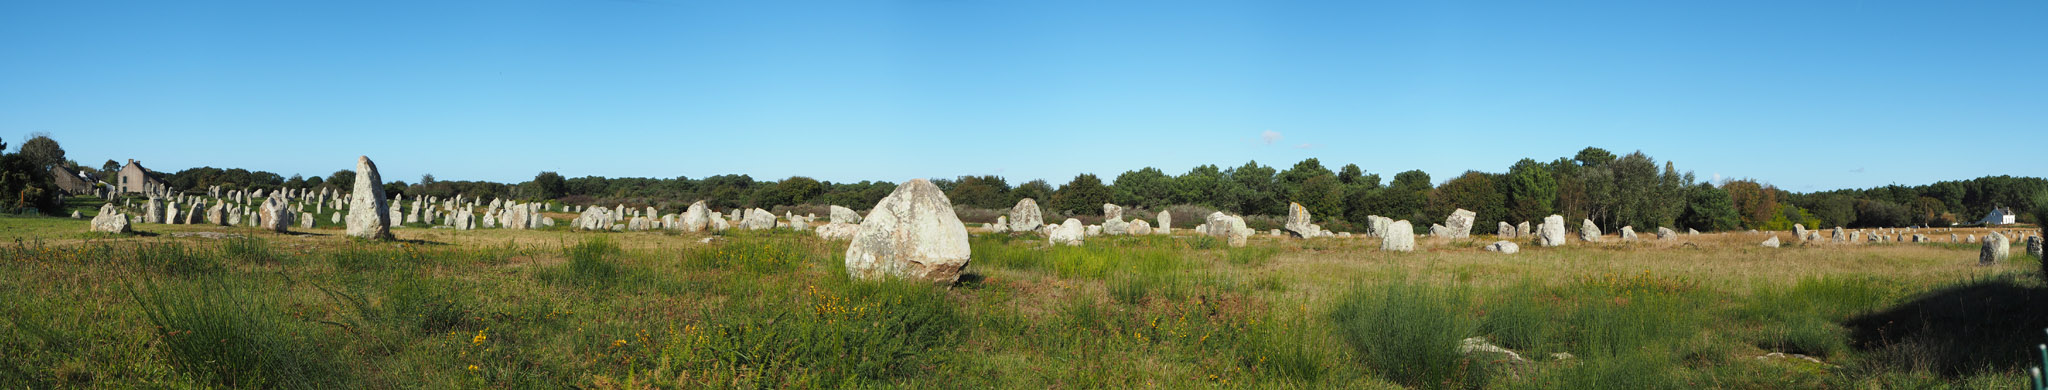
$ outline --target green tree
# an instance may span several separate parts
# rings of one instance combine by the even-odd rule
[[[1234,204],[1230,207],[1224,207],[1223,203],[1218,203],[1218,196],[1217,191],[1223,187],[1228,178],[1216,165],[1200,165],[1173,179],[1173,189],[1172,202],[1176,204],[1190,204],[1205,205],[1213,208],[1234,210]]]
[[[1679,229],[1689,228],[1704,231],[1724,231],[1738,229],[1741,225],[1741,220],[1736,207],[1728,192],[1711,186],[1700,185],[1691,187],[1687,192],[1684,212],[1680,215],[1678,223]]]
[[[1828,194],[1819,197],[1809,210],[1823,221],[1823,225],[1815,228],[1825,227],[1852,226],[1856,220],[1855,199],[1849,196],[1838,194]]]
[[[1538,221],[1554,213],[1554,206],[1558,196],[1558,182],[1549,168],[1534,160],[1525,158],[1512,165],[1506,178],[1508,191],[1505,195],[1508,206],[1507,219],[1515,222]]]
[[[781,205],[796,205],[805,204],[824,194],[825,186],[817,180],[801,176],[793,176],[765,188],[765,190],[756,201],[755,207],[763,207]]]
[[[46,171],[59,166],[66,161],[65,152],[57,142],[50,137],[48,133],[39,132],[33,134],[20,145],[20,155],[35,166]]]
[[[355,180],[355,172],[352,170],[339,170],[330,174],[325,182],[335,187],[345,190],[352,190]],[[205,188],[205,186],[190,186],[184,188]]]
[[[1311,176],[1296,190],[1291,201],[1301,204],[1310,211],[1313,216],[1321,218],[1325,222],[1333,220],[1340,220],[1344,218],[1346,188],[1338,180],[1334,175]]]
[[[946,192],[949,199],[955,204],[983,208],[1007,208],[1015,202],[1010,197],[1010,188],[1005,179],[999,176],[987,175],[985,176],[960,176],[950,190]]]
[[[1596,167],[1603,166],[1616,160],[1616,156],[1607,150],[1595,147],[1587,147],[1576,154],[1573,159],[1581,166],[1586,167]]]
[[[1275,182],[1275,169],[1260,165],[1253,160],[1244,165],[1224,172],[1233,186],[1225,187],[1225,193],[1218,197],[1236,202],[1226,207],[1246,215],[1283,215],[1286,211],[1286,205],[1281,202]]]
[[[1175,181],[1157,168],[1146,167],[1138,170],[1125,172],[1119,175],[1112,186],[1115,194],[1115,203],[1123,205],[1152,208],[1164,206],[1173,201],[1175,190]]]
[[[1430,192],[1428,217],[1422,225],[1441,222],[1457,209],[1465,209],[1474,213],[1474,233],[1494,233],[1499,228],[1497,224],[1506,218],[1505,196],[1499,192],[1492,176],[1476,171],[1469,171],[1464,174],[1447,182]]]
[[[102,174],[110,176],[115,174],[122,168],[122,164],[111,159],[108,159],[101,167]]]
[[[1777,189],[1754,181],[1745,179],[1726,182],[1721,188],[1727,192],[1734,204],[1742,220],[1743,226],[1754,229],[1762,227],[1772,219],[1779,210],[1779,202],[1777,198]]]
[[[1110,189],[1104,185],[1098,177],[1092,174],[1080,174],[1068,183],[1060,187],[1053,195],[1050,205],[1053,209],[1073,213],[1091,215],[1100,215],[1102,208],[1101,204],[1110,203],[1113,199],[1113,195]]]
[[[1013,206],[1018,201],[1025,198],[1030,198],[1037,202],[1047,206],[1044,202],[1049,202],[1054,191],[1053,187],[1043,179],[1036,179],[1018,186],[1012,190],[1012,198],[1009,206]]]
[[[539,199],[548,200],[561,198],[568,194],[568,185],[566,180],[563,176],[556,172],[550,171],[544,171],[539,173],[534,177],[533,182],[538,193],[536,195]]]

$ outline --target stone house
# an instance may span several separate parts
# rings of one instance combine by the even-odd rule
[[[164,194],[168,193],[168,184],[151,176],[150,171],[142,166],[135,160],[129,159],[126,165],[121,168],[116,174],[116,182],[112,183],[118,192],[123,193]]]
[[[59,190],[68,195],[92,195],[96,193],[96,180],[85,175],[71,170],[61,165],[52,168],[51,173]]]

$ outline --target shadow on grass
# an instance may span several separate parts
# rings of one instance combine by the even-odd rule
[[[1950,377],[1959,377],[1983,370],[2021,370],[2037,363],[2034,346],[2042,341],[2043,329],[2048,327],[2048,289],[2019,284],[2015,275],[1972,281],[1933,291],[1886,309],[1851,318],[1843,324],[1851,333],[1851,345],[1859,350],[1873,352],[1888,363],[1924,369]]]

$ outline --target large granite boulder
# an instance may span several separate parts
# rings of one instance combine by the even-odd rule
[[[130,233],[131,229],[129,217],[121,213],[113,204],[105,204],[100,209],[98,215],[93,218],[90,223],[90,231],[97,232],[120,234]]]
[[[1638,236],[1634,230],[1633,230],[1632,226],[1625,226],[1621,229],[1619,234],[1621,239],[1624,241],[1632,241],[1637,240]]]
[[[1602,233],[1599,227],[1589,219],[1584,219],[1582,223],[1580,234],[1582,240],[1588,242],[1600,242],[1602,239]]]
[[[739,224],[740,228],[747,230],[766,230],[773,229],[776,225],[776,217],[771,213],[765,210],[758,208],[753,208],[745,211],[745,215]]]
[[[677,226],[672,229],[688,232],[697,232],[706,230],[711,222],[712,214],[704,201],[699,200],[689,205],[686,209],[677,219]]]
[[[1078,219],[1068,218],[1060,224],[1051,226],[1048,236],[1050,244],[1061,244],[1073,246],[1078,246],[1082,244],[1086,236],[1086,228]]]
[[[1288,214],[1283,227],[1286,231],[1296,236],[1305,238],[1318,236],[1320,232],[1319,227],[1313,224],[1310,212],[1303,206],[1297,203],[1290,202],[1288,206]]]
[[[1490,244],[1484,248],[1486,251],[1503,253],[1504,254],[1513,254],[1519,252],[1519,246],[1513,242],[1502,240]]]
[[[1793,231],[1795,238],[1801,241],[1806,241],[1808,236],[1806,227],[1802,224],[1794,224]]]
[[[1556,247],[1566,244],[1566,230],[1563,217],[1556,215],[1550,215],[1543,220],[1543,224],[1537,227],[1537,243],[1546,247]]]
[[[815,233],[820,237],[829,240],[851,240],[856,236],[859,230],[859,225],[855,224],[835,221],[816,228]]]
[[[1248,228],[1240,217],[1228,215],[1221,212],[1214,212],[1206,218],[1201,233],[1213,237],[1225,240],[1230,247],[1241,247],[1246,245],[1249,236],[1255,232]]]
[[[1982,242],[1982,247],[1980,251],[1980,265],[1992,265],[2000,261],[2006,260],[2010,254],[2009,240],[2002,234],[1994,232],[1985,236]]]
[[[1010,229],[1007,216],[998,216],[996,221],[993,223],[984,226],[992,233],[1009,233]]]
[[[1457,239],[1469,238],[1476,219],[1476,213],[1460,208],[1454,210],[1446,219],[1444,225],[1447,228],[1445,237]]]
[[[829,208],[829,215],[832,223],[857,224],[862,222],[861,216],[852,209],[832,204]]]
[[[1045,224],[1041,210],[1033,198],[1023,198],[1014,205],[1008,215],[1011,230],[1021,232],[1035,231]]]
[[[912,179],[900,185],[888,196],[879,201],[861,224],[845,255],[847,272],[855,279],[872,279],[894,277],[948,284],[957,281],[970,259],[969,235],[951,206],[951,202],[940,189],[926,179]]]
[[[1102,206],[1104,216],[1106,220],[1112,220],[1110,219],[1118,220],[1122,219],[1122,214],[1123,208],[1114,204],[1105,203]]]
[[[265,200],[259,210],[259,219],[260,225],[263,229],[285,234],[297,215],[287,208],[287,201],[281,197],[270,197]]]
[[[1379,237],[1384,237],[1384,232],[1388,226],[1393,222],[1390,218],[1374,215],[1367,216],[1369,229],[1368,235]]]
[[[2029,236],[2026,241],[2026,250],[2028,254],[2036,257],[2037,259],[2042,258],[2044,249],[2044,238],[2040,236]]]
[[[387,201],[382,181],[375,164],[365,156],[359,156],[347,219],[346,234],[351,237],[375,240],[388,240],[393,238],[389,231],[391,222]]]
[[[1415,242],[1412,224],[1405,220],[1398,220],[1388,225],[1382,236],[1381,250],[1388,251],[1409,252],[1415,250]]]
[[[1847,236],[1843,228],[1837,225],[1831,232],[1831,242],[1841,243],[1847,241]],[[1953,243],[1953,235],[1951,241]]]
[[[1666,227],[1658,227],[1656,233],[1657,238],[1661,240],[1668,240],[1675,239],[1677,233],[1673,230]]]
[[[1777,236],[1773,235],[1768,239],[1761,244],[1761,246],[1769,248],[1780,248],[1780,241]]]
[[[1497,238],[1508,239],[1518,238],[1520,232],[1516,229],[1515,225],[1511,225],[1503,221],[1498,223],[1496,234]]]
[[[1103,234],[1108,235],[1124,235],[1129,233],[1129,223],[1119,219],[1105,219],[1101,225]]]
[[[1141,219],[1135,219],[1128,224],[1128,233],[1132,235],[1148,235],[1153,234],[1153,229],[1148,221]]]

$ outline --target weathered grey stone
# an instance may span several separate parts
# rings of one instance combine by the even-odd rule
[[[1011,230],[1021,232],[1035,231],[1044,225],[1043,214],[1033,198],[1023,198],[1016,203],[1008,214]]]
[[[861,222],[861,216],[852,209],[832,204],[829,208],[829,215],[832,222],[850,224],[857,224]]]
[[[1086,227],[1085,235],[1090,236],[1098,236],[1102,234],[1102,229],[1100,225],[1090,225]]]
[[[2026,240],[2026,250],[2028,254],[2034,256],[2038,259],[2042,258],[2044,249],[2044,238],[2040,236],[2029,236]]]
[[[862,223],[845,256],[848,273],[855,279],[876,279],[888,276],[948,284],[955,282],[968,264],[971,255],[967,230],[952,208],[950,201],[940,189],[925,179],[912,179],[897,187],[895,191],[880,201]]]
[[[1376,237],[1382,237],[1387,226],[1393,222],[1390,218],[1374,215],[1367,216],[1369,228],[1368,235]]]
[[[1214,212],[1205,218],[1205,223],[1200,233],[1224,240],[1230,247],[1243,247],[1253,231],[1245,225],[1242,218],[1218,212]]]
[[[120,212],[115,206],[110,203],[102,205],[98,214],[90,222],[89,231],[106,233],[123,234],[131,233],[130,219]]]
[[[767,230],[775,227],[776,217],[771,213],[765,210],[757,208],[747,210],[739,225],[742,229],[749,230]]]
[[[1619,234],[1621,239],[1624,241],[1633,241],[1638,239],[1637,233],[1633,230],[1632,225],[1622,227]]]
[[[79,211],[75,210],[73,210],[70,215],[70,218],[75,219],[82,219],[82,215]]]
[[[1459,239],[1469,238],[1472,229],[1476,219],[1476,213],[1460,208],[1454,210],[1446,219],[1444,225],[1447,229],[1446,234],[1448,238]]]
[[[1761,244],[1764,247],[1772,248],[1776,248],[1780,247],[1780,242],[1777,236],[1773,235],[1768,239]]]
[[[1793,231],[1795,238],[1801,241],[1806,241],[1808,236],[1807,235],[1807,230],[1803,224],[1795,224]]]
[[[301,212],[298,217],[300,228],[303,230],[309,230],[315,227],[315,219],[313,214],[309,212]]]
[[[1513,254],[1519,252],[1519,246],[1513,242],[1504,240],[1495,242],[1485,247],[1485,250],[1493,252],[1497,252],[1505,254]]]
[[[226,202],[220,202],[209,208],[207,214],[207,221],[212,224],[222,226],[228,226],[228,222],[226,219]],[[340,224],[340,213],[337,212],[333,223]]]
[[[1440,224],[1432,224],[1429,229],[1427,236],[1432,237],[1446,237],[1450,235],[1448,227]]]
[[[350,213],[347,219],[346,234],[351,237],[376,240],[388,240],[393,238],[389,231],[391,220],[380,175],[374,163],[365,156],[359,156],[350,204]]]
[[[1118,220],[1122,219],[1122,208],[1114,204],[1105,203],[1102,206],[1104,216],[1106,220]]]
[[[1297,203],[1290,202],[1288,206],[1288,214],[1283,227],[1287,231],[1298,237],[1314,237],[1320,234],[1319,228],[1313,226],[1312,217],[1309,211],[1303,206]]]
[[[1676,238],[1677,232],[1673,231],[1673,230],[1666,227],[1659,227],[1656,232],[1656,236],[1661,240],[1671,240]]]
[[[1995,232],[1985,236],[1980,253],[1980,265],[1992,265],[2005,260],[2009,257],[2010,252],[2009,243],[2004,235]]]
[[[1697,235],[1701,233],[1695,229],[1689,228],[1687,232],[1687,235]]]
[[[1496,235],[1498,238],[1511,239],[1518,237],[1518,232],[1515,226],[1502,221],[1498,223]]]
[[[1409,252],[1415,250],[1415,242],[1412,224],[1404,219],[1390,223],[1382,236],[1381,250],[1388,251]]]
[[[1535,236],[1535,231],[1529,221],[1523,221],[1515,226],[1515,231],[1518,237],[1531,237]]]
[[[1148,235],[1153,234],[1153,230],[1148,221],[1141,219],[1135,219],[1129,223],[1128,230],[1130,235]]]
[[[1061,244],[1073,246],[1078,246],[1083,244],[1086,234],[1084,225],[1078,220],[1073,218],[1068,218],[1060,224],[1052,226],[1049,233],[1049,241],[1053,244]]]
[[[1566,229],[1564,223],[1563,217],[1556,215],[1552,215],[1545,218],[1543,224],[1537,228],[1537,243],[1546,247],[1554,247],[1566,244]]]
[[[1118,219],[1105,219],[1102,224],[1102,233],[1106,235],[1122,235],[1129,234],[1129,223]]]
[[[1580,233],[1581,240],[1588,242],[1598,242],[1602,241],[1602,233],[1599,227],[1589,219],[1585,219],[1582,222]]]
[[[686,232],[698,232],[707,229],[710,225],[713,214],[709,210],[705,202],[700,200],[692,203],[678,218],[679,226],[675,228]],[[855,223],[851,222],[838,221],[846,223]]]
[[[859,225],[851,223],[839,222],[835,221],[819,227],[815,229],[815,233],[822,238],[829,240],[851,240],[856,236],[859,230]]]
[[[993,223],[984,226],[992,233],[1009,233],[1009,225],[1007,216],[998,216],[996,221]]]
[[[282,233],[288,232],[288,229],[296,215],[288,209],[286,200],[281,197],[266,198],[261,206],[259,213],[260,226],[266,230]]]
[[[1848,238],[1843,227],[1838,226],[1833,228],[1831,234],[1831,241],[1837,243],[1847,242]]]

